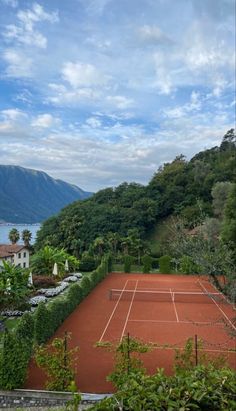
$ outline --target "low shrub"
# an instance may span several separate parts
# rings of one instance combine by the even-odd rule
[[[160,273],[171,273],[171,257],[167,255],[165,255],[159,258],[159,265]]]
[[[51,276],[34,275],[33,278],[33,285],[37,288],[44,288],[55,287],[57,282],[55,278]]]
[[[152,266],[152,262],[153,258],[152,257],[148,255],[144,255],[142,258],[143,269],[143,273],[150,273]]]

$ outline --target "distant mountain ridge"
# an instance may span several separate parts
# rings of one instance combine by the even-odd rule
[[[49,217],[58,213],[65,206],[77,200],[82,200],[90,197],[92,193],[84,191],[79,187],[51,177],[44,172],[11,165],[0,165],[0,221],[14,223],[24,223],[31,224],[41,222]]]

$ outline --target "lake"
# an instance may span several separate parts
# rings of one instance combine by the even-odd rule
[[[31,244],[35,244],[34,243],[36,239],[36,234],[39,229],[42,226],[39,224],[30,225],[22,224],[14,224],[16,225],[10,224],[12,225],[6,224],[0,224],[0,244],[6,244],[10,243],[8,236],[11,229],[16,228],[19,232],[21,236],[22,231],[26,229],[30,231],[32,233],[32,237]],[[20,239],[18,243],[19,244],[23,244],[23,241]]]

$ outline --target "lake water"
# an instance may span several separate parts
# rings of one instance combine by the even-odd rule
[[[36,234],[39,229],[41,226],[40,224],[30,225],[22,225],[18,224],[14,225],[0,224],[0,244],[6,244],[10,243],[8,236],[11,229],[16,228],[19,232],[21,236],[22,231],[26,229],[30,231],[32,233],[32,237],[31,244],[35,244],[34,243],[36,239]],[[19,244],[23,244],[23,241],[20,239],[18,243]]]

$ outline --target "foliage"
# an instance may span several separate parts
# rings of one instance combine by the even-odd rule
[[[183,255],[179,260],[179,272],[183,273],[184,274],[195,274],[199,273],[199,268],[197,265],[190,256],[187,255]]]
[[[33,278],[33,284],[35,288],[44,288],[55,287],[56,285],[56,281],[55,277],[49,276],[38,275],[34,275]]]
[[[195,265],[196,270],[195,273],[205,274],[209,276],[212,281],[219,290],[224,291],[223,287],[219,280],[221,275],[226,275],[229,281],[230,281],[233,272],[235,272],[235,265],[233,257],[233,252],[221,241],[215,242],[210,238],[206,238],[204,235],[204,231],[200,230],[195,236],[191,236],[187,233],[181,220],[179,220],[173,224],[171,228],[172,234],[171,239],[169,242],[169,250],[172,256],[180,261],[183,256],[188,256]]]
[[[156,373],[151,376],[145,373],[144,369],[140,368],[140,363],[136,362],[134,367],[130,368],[129,374],[127,371],[129,365],[127,345],[127,340],[121,343],[117,350],[119,355],[116,363],[115,370],[109,378],[117,386],[117,391],[115,395],[102,401],[89,409],[92,411],[108,411],[112,410],[119,411],[148,411],[152,410],[191,411],[198,410],[231,411],[235,410],[236,404],[236,375],[234,371],[226,367],[223,363],[216,365],[216,362],[211,363],[203,354],[199,355],[199,365],[196,365],[196,360],[194,354],[193,340],[189,339],[183,351],[176,351],[176,361],[175,374],[167,377],[162,369],[157,369]],[[134,352],[141,347],[146,352],[145,346],[134,340]],[[202,364],[203,360],[206,365]]]
[[[35,354],[35,359],[38,366],[44,370],[46,374],[48,379],[46,383],[46,389],[50,390],[61,391],[68,391],[69,388],[74,380],[76,367],[77,367],[77,358],[73,355],[78,351],[78,347],[74,349],[68,349],[68,343],[69,335],[65,334],[65,338],[55,338],[50,345],[46,347],[42,346],[37,347]]]
[[[2,262],[3,266],[0,271],[0,309],[9,308],[19,309],[26,304],[27,297],[29,293],[28,286],[28,274],[25,270],[20,267],[15,266],[9,262],[3,260]]]
[[[35,340],[38,344],[42,344],[47,341],[48,338],[50,337],[49,322],[50,321],[48,309],[44,303],[40,303],[37,308],[34,315],[35,319]]]
[[[108,381],[111,381],[118,389],[122,387],[133,374],[141,372],[144,372],[144,370],[141,359],[139,358],[140,354],[146,353],[152,349],[152,344],[147,344],[138,339],[129,336],[129,333],[127,336],[123,336],[122,340],[117,344],[115,344],[108,342],[97,343],[97,347],[103,348],[114,353],[114,358],[115,362],[114,371],[107,377]]]
[[[60,249],[52,247],[46,245],[46,246],[33,255],[31,259],[31,267],[33,271],[37,274],[46,275],[52,275],[53,269],[54,264],[57,263],[59,271],[59,275],[63,275],[65,272],[65,263],[67,259],[70,269],[74,269],[78,268],[79,262],[75,257],[68,254],[64,249]]]
[[[236,185],[235,183],[232,187],[228,197],[226,203],[223,216],[223,226],[222,233],[221,233],[223,241],[228,244],[233,248],[236,249]]]
[[[153,259],[152,257],[148,255],[144,255],[142,258],[143,269],[143,273],[150,273],[150,271],[152,267],[152,263]]]
[[[236,406],[235,392],[236,386],[235,372],[227,368],[220,369],[215,369],[211,366],[199,366],[170,377],[164,375],[163,370],[159,369],[153,376],[146,375],[140,372],[132,375],[127,384],[122,387],[114,396],[101,402],[90,409],[92,411],[108,411],[112,410],[117,411],[121,410],[126,411],[148,411],[152,410],[191,411],[200,410],[204,411],[208,410],[221,411],[234,411]]]
[[[15,228],[12,228],[9,232],[9,236],[8,234],[9,240],[13,243],[11,244],[16,244],[19,240],[20,239],[20,235],[19,231]]]
[[[168,255],[164,255],[159,258],[159,269],[160,273],[171,273],[171,257]]]
[[[0,355],[0,388],[7,389],[21,388],[23,386],[27,373],[27,368],[32,353],[34,326],[34,321],[31,314],[26,313],[20,320],[15,331],[8,332],[7,329],[4,333],[3,344]]]
[[[97,264],[95,258],[87,253],[88,252],[84,252],[82,256],[79,264],[79,268],[81,271],[88,272],[92,271],[96,268]]]
[[[69,400],[66,405],[66,410],[71,411],[78,411],[79,408],[78,408],[81,401],[82,397],[78,392],[76,385],[74,381],[72,381],[68,387],[68,390],[72,393],[73,397],[72,400]]]
[[[123,259],[124,263],[124,272],[126,273],[130,273],[131,271],[131,267],[133,260],[134,260],[132,256],[128,255],[124,255]]]
[[[31,234],[30,230],[26,229],[24,229],[21,234],[21,237],[24,243],[24,245],[28,247],[30,244],[30,242],[32,238],[32,232]]]
[[[68,252],[80,258],[84,251],[89,251],[91,255],[97,254],[101,255],[109,250],[114,254],[122,253],[135,257],[140,265],[141,256],[148,253],[144,240],[156,224],[171,215],[179,215],[184,219],[185,227],[192,228],[201,223],[202,212],[207,217],[213,217],[213,199],[211,193],[216,194],[214,202],[219,197],[216,193],[219,186],[228,187],[234,181],[236,173],[236,152],[234,130],[230,130],[223,138],[222,145],[199,153],[188,162],[182,155],[177,156],[172,162],[166,163],[158,169],[149,183],[146,187],[135,183],[124,183],[115,188],[108,188],[100,191],[88,200],[76,202],[64,208],[55,218],[45,221],[39,233],[36,245],[37,249],[46,245],[58,248],[62,247]],[[159,244],[157,257],[168,253],[164,244]]]
[[[213,187],[211,191],[211,194],[213,198],[213,207],[214,215],[221,218],[223,214],[224,209],[227,198],[232,188],[233,183],[226,181],[224,182],[217,182]]]

